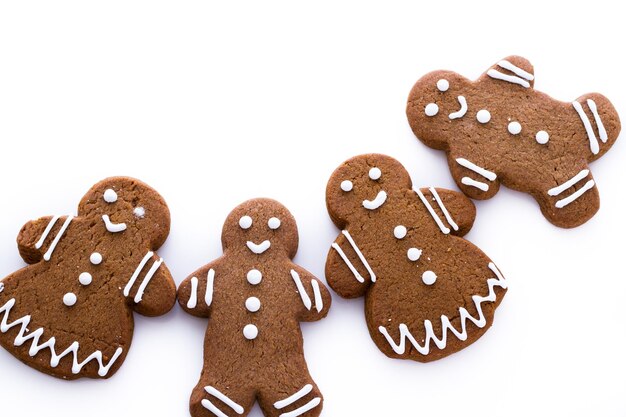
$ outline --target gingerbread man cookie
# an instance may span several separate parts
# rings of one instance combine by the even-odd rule
[[[178,299],[182,308],[190,314],[209,319],[204,345],[204,366],[200,379],[191,396],[190,413],[194,417],[247,415],[256,399],[266,416],[317,416],[321,413],[323,398],[309,373],[303,352],[303,342],[299,322],[320,320],[326,316],[331,303],[331,297],[325,286],[309,272],[291,261],[297,252],[298,234],[295,220],[287,209],[276,201],[267,199],[254,199],[241,204],[230,213],[225,222],[222,234],[223,256],[196,271],[181,284],[178,291]]]
[[[608,99],[597,93],[586,94],[571,102],[560,102],[534,89],[533,67],[526,59],[512,55],[496,63],[476,81],[471,81],[456,73],[448,71],[431,72],[420,79],[410,92],[407,107],[408,120],[416,136],[429,147],[446,151],[451,172],[460,189],[468,196],[477,199],[488,199],[496,194],[501,183],[510,188],[531,194],[538,203],[545,217],[555,225],[566,228],[579,226],[591,218],[599,208],[599,195],[588,164],[604,155],[617,139],[621,128],[618,114]]]
[[[384,155],[370,154],[352,158],[336,169],[329,181],[326,194],[328,211],[334,223],[342,232],[332,245],[326,263],[326,277],[330,287],[343,297],[350,298],[365,296],[365,315],[370,334],[379,349],[389,357],[427,362],[439,359],[463,349],[478,339],[492,324],[495,311],[506,293],[507,283],[493,262],[476,246],[462,238],[472,227],[476,210],[469,199],[457,192],[434,188],[413,189],[409,174],[398,161]]]
[[[107,179],[93,186],[78,204],[78,215],[46,217],[27,223],[21,230],[17,239],[20,255],[30,265],[4,278],[0,283],[0,345],[26,364],[42,372],[64,379],[89,378],[107,378],[113,375],[123,363],[131,343],[133,331],[133,311],[148,316],[162,315],[173,307],[176,297],[176,287],[163,261],[154,251],[162,245],[169,234],[170,216],[164,199],[154,190],[136,179],[118,177]]]

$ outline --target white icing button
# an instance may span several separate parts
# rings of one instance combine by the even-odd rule
[[[103,258],[101,254],[97,252],[95,252],[90,255],[90,262],[95,265],[99,265],[102,262]]]
[[[268,227],[273,230],[275,230],[279,228],[281,224],[281,220],[275,217],[273,217],[268,220]]]
[[[352,182],[348,180],[344,180],[341,184],[341,188],[344,192],[348,192],[352,190],[353,188],[353,184]]]
[[[542,131],[537,132],[536,137],[536,141],[540,144],[546,144],[549,140],[549,134],[545,131],[542,130]]]
[[[144,218],[145,214],[145,209],[142,207],[136,207],[133,211],[134,215],[139,218]]]
[[[77,301],[77,296],[73,293],[69,292],[71,293],[66,293],[63,297],[63,302],[66,306],[70,307],[75,305]]]
[[[425,110],[425,114],[430,117],[432,117],[438,114],[439,108],[437,104],[435,103],[430,103],[426,105]]]
[[[379,180],[382,174],[382,173],[380,169],[376,167],[374,167],[369,170],[369,175],[370,179],[375,180]]]
[[[261,282],[262,278],[262,274],[259,270],[255,269],[251,269],[247,274],[247,279],[249,283],[253,285],[257,285]]]
[[[520,133],[521,133],[522,128],[520,123],[515,121],[514,122],[510,122],[508,125],[508,131],[513,135],[517,135]]]
[[[106,190],[105,190],[103,198],[104,198],[105,202],[109,203],[113,203],[116,202],[118,197],[116,192],[112,189],[108,189]]]
[[[87,272],[84,272],[79,275],[79,281],[82,285],[86,286],[91,284],[92,282],[92,276],[91,274]]]
[[[407,256],[410,261],[417,261],[420,257],[422,253],[423,252],[419,249],[415,248],[410,248],[407,252]]]
[[[252,225],[252,219],[250,216],[244,215],[246,216],[241,217],[239,221],[239,224],[242,229],[249,229]]]
[[[258,329],[255,325],[251,324],[249,324],[245,326],[243,330],[243,334],[246,339],[251,340],[255,339],[258,335]]]
[[[487,123],[491,120],[491,116],[490,112],[484,109],[481,110],[476,113],[476,117],[478,121],[479,122],[483,124]]]
[[[437,87],[439,91],[444,92],[448,90],[449,88],[449,84],[448,80],[444,79],[441,79],[437,81]]]
[[[256,297],[249,297],[245,302],[246,309],[250,312],[256,312],[260,309],[261,305],[261,304],[260,300]]]
[[[406,235],[407,234],[407,230],[405,226],[401,225],[399,225],[394,228],[394,234],[395,238],[399,239],[403,239]]]
[[[427,285],[433,285],[437,279],[437,275],[432,271],[428,270],[423,273],[422,277],[422,281]]]

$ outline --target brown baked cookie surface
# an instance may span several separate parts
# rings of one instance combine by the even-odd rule
[[[604,155],[617,139],[621,128],[619,116],[608,99],[597,93],[586,94],[571,102],[558,101],[534,89],[534,71],[529,61],[519,56],[510,56],[498,62],[474,82],[451,71],[436,71],[423,76],[410,91],[406,110],[409,123],[416,136],[429,147],[446,151],[451,172],[460,189],[469,197],[477,199],[488,199],[496,194],[501,183],[510,188],[532,195],[538,203],[544,216],[556,226],[568,228],[579,226],[589,220],[599,209],[599,195],[588,164]]]
[[[304,356],[300,322],[320,320],[326,316],[331,303],[331,297],[325,286],[309,272],[292,262],[298,248],[298,233],[296,223],[290,212],[277,201],[266,199],[252,199],[238,206],[227,216],[222,233],[223,256],[200,268],[182,282],[178,290],[178,300],[182,308],[190,314],[209,319],[204,344],[204,365],[199,382],[191,394],[190,412],[193,417],[247,415],[257,399],[265,416],[318,416],[322,411],[323,397],[309,373]]]
[[[478,339],[492,324],[495,311],[506,293],[507,283],[493,262],[478,248],[462,237],[472,228],[476,208],[468,198],[457,192],[434,188],[412,189],[411,179],[402,165],[392,157],[376,154],[353,157],[335,170],[328,183],[326,197],[328,211],[334,223],[342,232],[332,245],[326,263],[326,277],[330,287],[343,297],[350,298],[365,296],[365,315],[370,334],[379,349],[389,357],[427,362],[439,359],[463,349]]]
[[[154,251],[163,244],[169,233],[170,215],[164,200],[156,191],[140,181],[125,177],[114,177],[103,180],[91,188],[79,203],[77,215],[45,217],[28,223],[21,229],[17,239],[20,255],[30,265],[17,271],[0,281],[0,345],[26,364],[42,372],[64,379],[91,378],[107,378],[113,375],[123,363],[131,343],[133,331],[133,310],[148,317],[167,313],[175,303],[176,287],[163,261]]]

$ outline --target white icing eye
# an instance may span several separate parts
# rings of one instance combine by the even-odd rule
[[[446,92],[449,88],[449,84],[448,80],[444,79],[441,79],[437,81],[437,86],[438,90],[442,92]]]
[[[252,225],[253,222],[251,217],[246,215],[242,217],[241,217],[239,221],[239,224],[242,229],[249,229]]]
[[[369,178],[373,180],[377,180],[381,178],[382,173],[380,169],[376,167],[374,167],[369,170]]]
[[[520,123],[515,121],[508,123],[508,129],[509,133],[513,135],[517,135],[520,133],[521,133],[522,128]]]
[[[348,192],[352,190],[353,188],[353,184],[352,182],[348,180],[343,180],[340,186],[341,188],[344,192]]]
[[[477,120],[482,124],[488,123],[491,119],[491,115],[490,112],[484,109],[478,111],[476,115]]]
[[[79,275],[79,280],[80,284],[86,286],[91,284],[92,282],[92,276],[91,274],[87,272],[84,272]]]
[[[421,256],[422,252],[420,249],[414,248],[410,248],[407,252],[407,256],[409,260],[414,262],[418,260]]]
[[[145,216],[145,209],[142,207],[136,207],[133,211],[134,215],[139,218],[144,218]]]
[[[437,104],[435,103],[430,103],[426,105],[425,110],[425,114],[430,117],[432,117],[438,114],[439,110],[439,108]]]
[[[422,281],[427,285],[432,285],[436,282],[437,276],[433,271],[428,270],[423,273],[422,277]]]
[[[63,297],[63,302],[66,306],[70,307],[75,305],[77,301],[77,296],[73,293],[69,292],[71,293],[66,293]]]
[[[117,201],[118,197],[116,192],[112,189],[107,189],[104,193],[103,197],[106,203],[113,203]]]
[[[536,141],[540,144],[546,144],[549,140],[549,134],[545,131],[542,130],[542,131],[537,132],[536,137]]]
[[[281,224],[281,220],[275,217],[273,217],[268,220],[268,227],[273,230],[275,230],[279,228]]]
[[[103,258],[101,254],[97,252],[95,252],[90,255],[90,262],[94,265],[98,265],[102,262]]]
[[[402,225],[399,225],[394,228],[394,235],[396,239],[402,239],[406,236],[407,232],[407,231],[406,227]]]

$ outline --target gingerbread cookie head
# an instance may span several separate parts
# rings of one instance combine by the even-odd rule
[[[510,56],[496,63],[475,82],[451,71],[435,71],[424,76],[415,84],[409,96],[407,107],[408,120],[416,136],[429,147],[447,152],[451,171],[461,190],[471,198],[486,199],[496,194],[501,183],[513,189],[531,194],[538,202],[545,217],[555,225],[563,227],[575,227],[587,221],[599,209],[599,196],[587,164],[603,156],[618,138],[621,127],[617,111],[607,98],[597,93],[586,94],[571,102],[560,102],[534,89],[534,69],[525,58]]]

